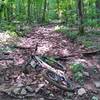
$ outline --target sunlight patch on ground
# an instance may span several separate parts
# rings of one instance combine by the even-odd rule
[[[62,54],[66,56],[70,54],[69,50],[67,49],[63,49],[62,52]]]
[[[10,38],[12,37],[8,34],[6,33],[8,32],[0,32],[0,42],[5,42]]]
[[[51,45],[48,41],[48,43],[46,43],[42,45],[39,47],[38,46],[38,51],[36,51],[40,54],[44,54],[46,52],[50,51],[51,47],[52,49],[52,43]],[[45,42],[46,42],[46,41],[45,40]]]
[[[31,47],[33,43],[33,40],[30,38],[21,38],[19,42],[18,43],[20,46]]]

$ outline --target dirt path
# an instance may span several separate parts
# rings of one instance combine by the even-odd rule
[[[23,38],[21,38],[18,44],[23,46],[30,47],[34,47],[37,42],[38,44],[38,48],[37,53],[40,54],[56,55],[65,55],[63,56],[67,55],[72,54],[70,53],[74,50],[75,52],[75,47],[73,43],[72,43],[61,33],[57,33],[55,30],[55,26],[48,26],[46,27],[35,27],[32,32],[27,35],[27,37]],[[78,51],[78,48],[77,49]]]
[[[1,88],[3,83],[4,85],[7,81],[9,85],[10,84],[16,84],[18,78],[22,75],[24,78],[24,82],[26,82],[28,84],[34,83],[34,85],[44,84],[45,84],[45,81],[43,77],[41,77],[41,74],[37,75],[38,74],[31,69],[29,70],[31,70],[29,75],[27,76],[23,76],[22,70],[21,66],[18,65],[22,64],[26,59],[30,59],[28,58],[30,50],[33,54],[35,49],[37,43],[38,43],[37,54],[44,55],[55,56],[66,56],[76,52],[80,53],[81,51],[81,46],[73,43],[65,36],[61,33],[59,33],[55,32],[55,26],[49,26],[43,27],[43,26],[41,27],[34,27],[31,33],[27,34],[27,36],[17,39],[18,40],[11,44],[17,44],[18,46],[25,47],[29,47],[33,48],[26,51],[22,49],[23,50],[19,49],[10,50],[10,54],[9,56],[14,58],[14,65],[16,66],[11,67],[12,62],[8,63],[10,66],[10,67],[6,65],[5,61],[0,61],[0,70],[1,74],[0,79],[0,84]],[[87,92],[92,90],[92,92],[88,93],[81,97],[77,95],[76,97],[75,94],[69,94],[69,95],[73,95],[69,100],[91,100],[92,96],[97,95],[95,96],[99,96],[100,99],[100,91],[99,88],[96,88],[94,82],[100,80],[100,73],[98,73],[98,69],[100,68],[100,55],[93,56],[87,57],[83,57],[77,56],[70,58],[69,61],[70,62],[66,61],[64,63],[67,69],[69,69],[68,63],[69,64],[73,62],[79,62],[85,65],[86,71],[89,75],[89,77],[91,79],[86,80],[83,87],[85,88]],[[41,91],[45,93],[48,92],[55,97],[56,95],[57,97],[58,98],[53,100],[68,100],[66,98],[67,97],[68,97],[68,94],[63,94],[62,95],[61,90],[58,89],[51,85],[48,85]],[[0,99],[1,100],[9,100],[16,100],[16,99],[5,97],[1,98]],[[96,68],[97,73],[95,74],[93,74],[93,70]],[[41,98],[43,99],[36,99],[36,100],[48,100],[43,97]],[[94,92],[93,94],[91,93],[95,91],[98,91],[99,93],[95,94]],[[35,99],[25,99],[26,100],[35,100]],[[14,83],[14,79],[16,76],[16,80]],[[5,68],[5,72],[6,73],[2,72]],[[37,86],[35,89],[36,89],[39,87]],[[33,87],[34,88],[36,86],[33,86]],[[87,75],[86,77],[88,77]],[[0,95],[2,95],[1,93]],[[5,96],[5,94],[3,95]],[[90,94],[90,98],[89,96]],[[22,98],[21,100],[23,100]],[[54,99],[50,99],[52,100]],[[4,47],[5,49],[5,46]],[[54,92],[55,91],[57,92]],[[89,99],[86,99],[87,98]]]

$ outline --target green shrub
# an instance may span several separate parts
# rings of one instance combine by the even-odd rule
[[[82,43],[84,46],[88,48],[92,46],[93,44],[91,40],[83,40]]]
[[[73,73],[73,77],[75,80],[76,81],[80,83],[81,84],[83,84],[84,80],[84,76],[83,73],[84,69],[82,64],[72,64],[71,67],[71,69]]]
[[[71,69],[73,73],[82,72],[83,72],[83,68],[84,68],[82,64],[78,63],[80,64],[73,64],[71,65]]]
[[[78,34],[77,32],[72,32],[68,30],[70,29],[64,26],[58,26],[54,29],[58,32],[60,32],[65,34],[69,39],[74,40],[77,38]]]

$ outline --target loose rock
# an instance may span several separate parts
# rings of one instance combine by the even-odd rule
[[[26,89],[27,91],[32,93],[34,91],[30,86],[26,86]]]
[[[20,94],[22,95],[26,95],[27,93],[26,89],[24,88],[23,87]]]
[[[86,93],[86,90],[84,88],[80,88],[78,91],[78,95],[81,96]]]
[[[83,72],[83,74],[87,77],[89,77],[90,76],[88,72]]]
[[[95,81],[94,83],[96,87],[96,88],[100,88],[100,81]]]
[[[45,84],[39,84],[37,89],[35,91],[36,93],[39,92],[42,87],[44,87]]]
[[[19,94],[20,88],[15,88],[13,91],[13,92],[15,95]]]
[[[39,100],[44,100],[44,98],[39,98]]]
[[[21,83],[20,83],[16,86],[19,87],[25,86]]]
[[[99,100],[97,96],[93,96],[92,99],[93,100]]]

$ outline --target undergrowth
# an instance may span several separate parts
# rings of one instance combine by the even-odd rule
[[[31,26],[28,25],[28,24],[16,22],[10,22],[12,23],[6,22],[2,22],[4,23],[0,23],[0,30],[4,31],[8,34],[12,36],[21,36],[21,37],[26,35],[27,33],[31,31]]]
[[[60,32],[64,34],[65,34],[66,37],[73,41],[77,39],[78,33],[78,32],[69,31],[69,28],[64,26],[56,26],[55,29],[56,32]]]
[[[73,63],[70,67],[72,71],[74,80],[78,82],[82,85],[84,81],[84,75],[83,74],[84,70],[84,66],[83,65],[79,63],[79,64],[74,63],[74,65]]]

